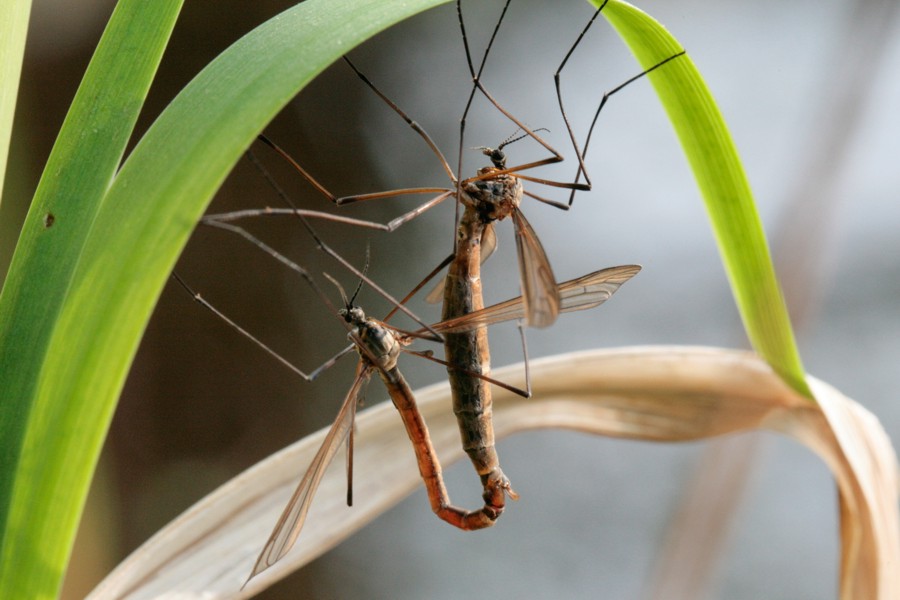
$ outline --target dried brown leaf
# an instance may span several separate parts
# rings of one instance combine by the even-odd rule
[[[660,441],[690,440],[761,428],[778,431],[798,439],[820,455],[833,471],[840,492],[842,553],[841,570],[841,598],[891,600],[900,597],[900,524],[898,520],[898,468],[895,454],[881,426],[870,413],[823,382],[809,378],[818,406],[794,393],[754,354],[727,350],[683,347],[647,347],[560,355],[532,363],[534,398],[527,400],[497,389],[494,410],[497,437],[528,429],[558,427],[611,436]],[[136,551],[96,588],[89,598],[248,598],[327,551],[403,498],[420,484],[416,464],[401,425],[390,404],[385,403],[359,414],[355,454],[355,507],[344,506],[346,483],[341,469],[333,469],[324,477],[303,533],[295,548],[279,563],[241,588],[272,526],[325,434],[324,430],[302,440],[249,469],[195,505]],[[439,454],[446,464],[463,457],[446,383],[422,389],[416,394]],[[509,381],[521,372],[518,366],[497,371],[499,378]]]

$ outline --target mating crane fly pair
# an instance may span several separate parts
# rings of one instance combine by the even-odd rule
[[[354,380],[323,443],[274,528],[252,570],[251,578],[282,558],[298,538],[319,482],[345,439],[352,469],[353,424],[360,389],[373,373],[378,373],[399,413],[410,438],[433,512],[460,529],[471,530],[492,526],[505,508],[506,497],[518,498],[499,466],[491,422],[491,384],[500,385],[525,397],[531,395],[526,356],[526,390],[520,390],[491,378],[486,325],[513,320],[544,328],[552,324],[560,313],[587,309],[600,305],[641,269],[633,264],[605,269],[557,285],[549,260],[534,230],[518,208],[524,195],[567,210],[576,192],[591,189],[584,160],[597,117],[611,95],[683,53],[672,56],[603,94],[582,147],[578,144],[563,105],[559,78],[568,60],[606,4],[601,6],[578,36],[554,75],[557,99],[579,165],[573,182],[558,182],[526,175],[523,171],[564,160],[562,155],[513,115],[506,111],[484,86],[480,77],[511,0],[505,3],[477,70],[472,60],[460,0],[457,11],[472,87],[461,118],[459,165],[455,172],[429,135],[345,57],[353,72],[418,134],[441,163],[452,184],[449,188],[407,188],[338,198],[265,135],[259,139],[286,159],[318,192],[337,205],[424,193],[437,195],[386,224],[297,208],[252,153],[247,154],[287,205],[285,209],[252,209],[204,217],[203,223],[237,234],[299,274],[347,329],[351,344],[317,369],[308,374],[285,360],[210,304],[176,276],[193,298],[309,382],[345,355],[354,351],[360,356]],[[373,229],[392,231],[452,196],[458,206],[454,251],[404,298],[398,302],[326,244],[311,225],[309,218],[320,218]],[[482,481],[484,505],[473,512],[453,505],[443,482],[440,465],[414,398],[398,367],[398,356],[406,352],[446,365],[463,445]],[[338,310],[306,270],[234,222],[263,215],[288,215],[296,217],[322,250],[361,280],[350,300],[340,290],[344,305]],[[514,226],[522,296],[484,308],[479,267],[496,246],[494,222],[510,216]],[[469,179],[460,179],[465,122],[477,92],[518,128],[515,133],[495,148],[479,148],[491,162]],[[445,267],[449,269],[442,283],[428,296],[432,300],[443,299],[442,322],[427,326],[404,306],[406,302]],[[544,159],[508,167],[504,147],[527,136],[552,153]],[[396,307],[381,321],[367,316],[354,302],[364,282]],[[523,188],[522,180],[571,191],[568,204],[545,199]],[[445,360],[436,359],[431,351],[415,351],[407,348],[417,337],[444,342]],[[386,323],[400,309],[422,325],[418,331],[404,331]],[[348,504],[352,489],[348,480]]]

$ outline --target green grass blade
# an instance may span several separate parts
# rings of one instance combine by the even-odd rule
[[[57,593],[94,463],[78,464],[67,461],[65,444],[94,446],[63,414],[54,412],[53,406],[74,401],[66,395],[38,398],[38,385],[56,380],[59,375],[45,368],[52,335],[84,243],[118,166],[183,0],[123,0],[116,8],[80,86],[49,159],[26,221],[0,299],[0,397],[3,401],[0,417],[0,522],[3,526],[0,554],[0,598],[54,597]],[[54,214],[53,226],[46,227],[48,214]],[[41,431],[53,440],[42,439]]]
[[[187,238],[216,190],[258,132],[305,84],[343,54],[389,25],[447,0],[308,0],[261,26],[233,45],[191,82],[157,120],[132,153],[110,187],[95,218],[79,222],[66,206],[43,202],[32,208],[16,257],[18,272],[0,298],[0,369],[0,395],[11,389],[27,398],[13,420],[30,417],[23,442],[17,482],[8,521],[20,524],[3,548],[4,579],[15,576],[16,586],[0,590],[1,597],[36,597],[54,592],[94,465],[120,391],[150,313]],[[49,166],[46,176],[61,198],[81,193]],[[66,264],[66,269],[38,256],[41,243]],[[53,227],[44,229],[40,218],[52,209],[56,217]],[[27,302],[43,290],[47,297],[28,311]],[[86,239],[56,240],[73,236],[72,229],[88,232]],[[47,542],[61,529],[67,530],[60,544]],[[104,167],[103,186],[114,175]],[[27,346],[27,365],[20,351]],[[57,286],[40,282],[51,278]],[[72,254],[59,255],[69,246]],[[20,317],[29,322],[14,325]]]
[[[0,4],[0,195],[3,189],[14,114],[23,58],[31,4],[31,0],[7,0]]]
[[[705,203],[735,298],[748,336],[753,347],[792,388],[811,399],[812,395],[807,385],[786,308],[771,260],[763,229],[754,204],[750,187],[729,132],[711,94],[692,61],[685,55],[652,72],[649,76],[674,127],[693,171]],[[681,45],[656,21],[638,9],[620,0],[610,0],[602,13],[625,41],[644,69],[649,68],[681,50]]]

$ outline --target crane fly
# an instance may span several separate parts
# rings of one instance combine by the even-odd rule
[[[347,328],[351,344],[317,369],[307,374],[278,355],[195,292],[176,274],[176,279],[195,300],[310,382],[340,358],[355,350],[359,358],[352,384],[325,439],[278,520],[253,568],[248,580],[273,565],[287,553],[297,540],[322,477],[346,439],[350,456],[347,467],[352,469],[352,432],[359,394],[365,382],[375,373],[379,375],[400,415],[412,443],[420,473],[426,488],[432,510],[441,519],[463,530],[481,529],[492,525],[504,510],[505,498],[485,495],[482,508],[470,511],[453,505],[443,481],[440,462],[431,443],[427,427],[417,407],[415,399],[398,366],[398,356],[404,352],[439,362],[454,370],[467,371],[468,364],[458,365],[432,357],[429,351],[415,351],[407,348],[412,342],[433,332],[449,335],[483,328],[488,325],[523,318],[527,311],[522,296],[413,332],[403,331],[367,315],[353,302],[360,289],[348,300],[341,289],[344,306],[337,311],[306,270],[259,240],[259,247],[280,260],[294,265],[292,269],[303,277]],[[626,282],[640,271],[640,265],[625,265],[601,270],[559,285],[560,313],[584,310],[601,305]],[[486,380],[516,392],[521,391],[476,373],[470,373],[474,378]],[[487,464],[491,469],[499,471],[499,466]],[[348,486],[348,505],[352,497]]]
[[[462,216],[458,217],[453,253],[444,282],[442,320],[452,322],[484,310],[480,267],[496,246],[494,222],[511,216],[514,226],[522,294],[521,301],[524,320],[529,326],[546,327],[554,323],[562,308],[561,286],[557,287],[551,264],[535,232],[519,208],[523,195],[563,209],[569,206],[546,199],[524,190],[522,180],[570,190],[570,205],[576,190],[590,190],[590,184],[556,182],[524,175],[522,171],[564,160],[563,156],[501,106],[483,86],[481,78],[490,50],[509,4],[505,4],[476,72],[467,38],[461,3],[457,0],[457,12],[472,88],[460,123],[460,150],[457,173],[461,170],[466,118],[477,90],[525,134],[519,138],[512,136],[495,148],[480,148],[492,164],[478,170],[475,176],[456,185],[457,209],[463,208]],[[485,502],[493,506],[504,507],[506,495],[516,499],[509,480],[501,469],[494,441],[492,421],[492,393],[488,377],[490,373],[490,353],[486,327],[481,326],[471,329],[444,332],[445,356],[450,365],[466,365],[464,370],[448,368],[454,409],[463,446],[481,480]],[[534,162],[509,167],[503,148],[527,135],[540,144],[553,155]],[[561,110],[579,161],[578,175],[585,174],[583,159],[563,107],[558,78],[569,57],[583,37],[583,31],[555,74],[556,88]],[[530,382],[526,368],[526,393],[530,396]]]
[[[592,185],[583,160],[598,118],[609,98],[629,85],[682,54],[678,53],[645,70],[603,94],[593,117],[583,148],[579,146],[564,106],[561,82],[563,72],[571,57],[607,3],[597,8],[564,56],[553,76],[559,109],[578,162],[576,177],[573,182],[560,182],[531,176],[523,172],[539,167],[564,161],[563,155],[537,134],[544,128],[532,129],[502,106],[483,84],[482,77],[488,58],[512,0],[505,0],[476,71],[466,30],[461,0],[456,0],[456,10],[467,66],[471,80],[471,89],[461,116],[458,163],[455,171],[428,132],[383,92],[345,55],[343,60],[353,73],[421,138],[439,162],[450,181],[450,187],[417,187],[341,196],[332,193],[285,150],[262,133],[258,139],[291,165],[319,194],[338,206],[373,200],[427,194],[432,198],[386,223],[381,223],[315,211],[299,210],[251,153],[251,157],[288,207],[280,208],[250,209],[208,216],[205,221],[228,221],[251,217],[302,214],[384,231],[393,231],[450,198],[457,198],[457,209],[467,210],[470,203],[485,222],[482,233],[463,245],[470,247],[477,242],[481,248],[480,258],[482,262],[490,256],[497,244],[493,222],[510,217],[513,221],[519,265],[520,286],[527,303],[526,322],[529,326],[546,327],[553,323],[558,312],[553,272],[545,252],[533,228],[519,208],[523,195],[562,209],[572,206],[575,191],[590,191]],[[478,170],[474,176],[461,179],[465,124],[478,92],[524,135],[517,138],[513,135],[495,148],[479,147],[492,163]],[[529,137],[551,154],[539,160],[508,166],[504,146],[523,137]],[[524,188],[521,181],[570,190],[568,204],[541,197]],[[461,216],[457,214],[453,245],[456,260],[462,252],[457,235]],[[446,300],[440,284],[427,298],[434,302]],[[445,266],[455,259],[448,257]]]
[[[485,505],[472,511],[453,506],[443,480],[440,462],[431,442],[427,426],[418,410],[415,399],[397,364],[402,351],[429,358],[428,354],[407,350],[415,335],[394,328],[382,321],[366,316],[361,308],[348,303],[339,313],[351,328],[349,337],[359,356],[355,377],[332,425],[310,466],[291,497],[255,564],[250,576],[255,576],[282,558],[290,549],[298,538],[319,483],[346,438],[351,435],[358,395],[364,382],[375,372],[379,375],[400,415],[414,449],[420,474],[424,482],[432,510],[439,518],[463,530],[483,529],[492,525],[504,510],[504,499],[485,495]],[[624,283],[640,271],[636,264],[605,269],[559,285],[560,312],[584,310],[602,304]],[[441,333],[462,332],[500,322],[523,318],[525,311],[523,297],[517,297],[459,318],[431,325],[432,329]]]
[[[579,147],[564,108],[560,80],[567,62],[605,5],[600,6],[560,63],[554,78],[559,107],[578,160],[578,169],[574,182],[560,182],[527,175],[527,170],[563,161],[563,156],[533,130],[505,109],[484,86],[481,77],[492,46],[511,1],[506,1],[476,71],[466,32],[461,1],[457,0],[457,13],[472,87],[460,121],[460,137],[457,169],[453,168],[427,132],[376,86],[345,56],[344,60],[354,74],[417,133],[439,161],[451,183],[450,187],[407,188],[346,196],[334,195],[274,142],[262,134],[259,139],[290,163],[319,193],[336,205],[422,194],[432,195],[427,201],[385,224],[323,214],[311,215],[390,232],[450,198],[455,198],[457,208],[453,252],[431,276],[450,265],[443,283],[429,298],[443,298],[442,322],[453,322],[484,311],[480,267],[497,245],[494,222],[510,217],[514,227],[522,295],[519,300],[524,323],[541,328],[551,325],[563,309],[563,300],[548,257],[534,230],[519,208],[524,195],[562,209],[570,208],[575,192],[592,189],[583,160],[600,112],[610,96],[681,54],[667,58],[603,95],[587,135],[583,149]],[[490,360],[486,328],[481,324],[445,332],[444,341],[454,405],[464,448],[483,482],[485,506],[490,506],[495,519],[501,512],[507,495],[516,497],[500,467],[494,444],[491,420]],[[479,169],[473,177],[461,178],[466,119],[477,91],[514,125],[518,131],[494,148],[479,148],[492,164]],[[550,153],[549,157],[508,167],[504,147],[528,136]],[[290,208],[247,211],[208,216],[205,222],[221,227],[236,219],[254,216],[285,214],[301,216],[301,212],[263,171]],[[568,204],[543,198],[523,188],[523,181],[571,191]]]

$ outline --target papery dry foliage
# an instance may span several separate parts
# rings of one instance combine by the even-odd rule
[[[681,347],[644,347],[565,354],[532,363],[534,398],[524,399],[499,389],[495,393],[494,416],[497,437],[528,429],[561,427],[610,436],[657,441],[691,440],[756,429],[770,429],[795,438],[819,454],[834,473],[840,495],[841,552],[840,598],[894,600],[900,597],[900,523],[898,519],[898,466],[893,447],[874,415],[823,382],[808,378],[819,405],[792,392],[755,354],[721,349]],[[346,478],[341,468],[332,468],[323,480],[301,539],[285,559],[241,588],[277,516],[324,437],[323,429],[261,462],[208,495],[137,550],[94,590],[89,598],[248,598],[327,551],[410,493],[420,483],[414,459],[400,421],[389,402],[360,413],[355,449],[355,501],[352,511],[332,510],[345,504]],[[446,383],[419,390],[417,397],[439,455],[448,463],[463,457]],[[496,371],[499,378],[514,381],[522,369],[516,366]]]

